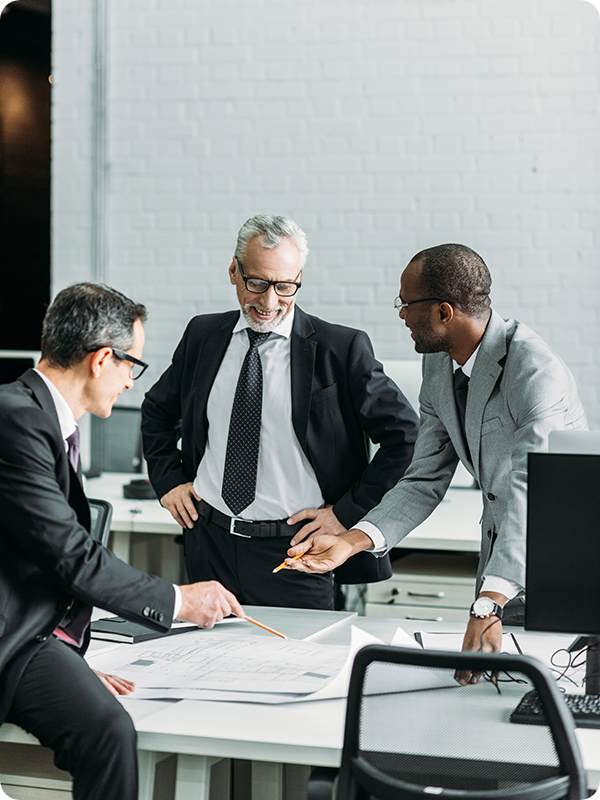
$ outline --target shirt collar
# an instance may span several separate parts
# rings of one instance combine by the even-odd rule
[[[49,390],[54,403],[58,419],[62,437],[65,441],[78,428],[73,412],[66,400],[57,388],[49,379],[45,374],[37,369],[33,369],[45,383]]]
[[[290,337],[292,329],[295,311],[295,305],[278,327],[270,332],[273,334],[279,335],[287,339]],[[240,309],[240,317],[233,331],[234,334],[244,330],[250,327],[244,316],[242,311]]]
[[[452,360],[453,370],[455,373],[458,368],[461,368],[464,375],[470,379],[476,358],[481,345],[481,342],[475,350],[471,356],[464,365],[460,365],[457,361]]]

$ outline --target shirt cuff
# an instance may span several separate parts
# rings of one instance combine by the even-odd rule
[[[173,587],[175,591],[175,596],[173,616],[173,622],[177,619],[182,606],[182,595],[181,588],[177,585],[173,583]]]
[[[353,529],[357,529],[362,531],[372,539],[373,543],[373,547],[367,549],[365,552],[369,552],[376,556],[380,556],[385,555],[388,549],[383,535],[379,529],[373,524],[365,520],[363,520],[353,526]]]
[[[496,592],[505,595],[510,600],[517,596],[522,591],[522,587],[513,582],[498,576],[490,575],[484,577],[482,587],[480,591],[485,591]]]

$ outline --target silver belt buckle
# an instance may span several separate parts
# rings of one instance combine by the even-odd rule
[[[235,531],[235,523],[239,521],[242,522],[247,522],[252,524],[252,521],[239,519],[232,517],[230,520],[230,528],[229,530],[230,534],[242,537],[243,538],[252,538],[251,536],[240,533]]]

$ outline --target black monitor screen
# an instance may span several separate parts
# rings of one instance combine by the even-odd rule
[[[529,455],[528,470],[527,553],[525,627],[531,630],[600,635],[600,455],[533,453]]]
[[[36,366],[35,359],[27,356],[19,357],[8,357],[0,356],[0,384],[11,383],[16,380],[26,371],[31,368]]]

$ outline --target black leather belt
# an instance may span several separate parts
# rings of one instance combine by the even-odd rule
[[[292,538],[309,520],[304,520],[289,526],[286,520],[264,521],[247,521],[225,515],[202,500],[197,505],[199,515],[207,522],[211,522],[228,531],[232,534],[248,538],[266,538],[281,537]]]

